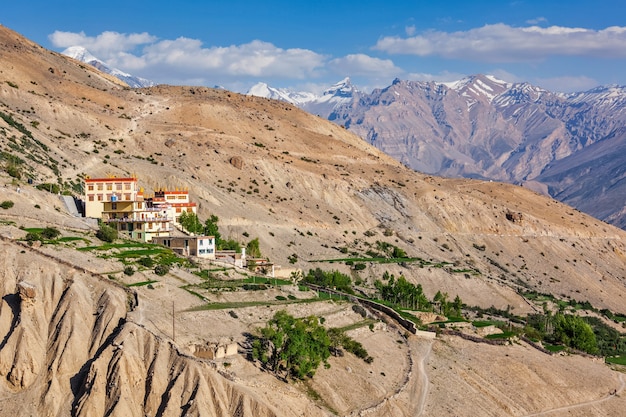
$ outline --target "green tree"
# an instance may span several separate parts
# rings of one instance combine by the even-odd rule
[[[460,295],[457,295],[454,300],[453,303],[453,309],[455,317],[461,317],[461,310],[463,305],[462,301],[459,296]]]
[[[284,311],[279,311],[274,316],[260,332],[261,336],[252,343],[252,356],[262,362],[264,366],[276,374],[297,379],[302,379],[313,376],[319,365],[327,360],[330,355],[330,348],[331,341],[325,328],[319,322],[319,318],[312,316],[301,318],[295,318]]]
[[[183,212],[179,217],[179,222],[183,228],[189,232],[189,233],[200,234],[204,232],[204,227],[199,220],[198,216],[192,212]]]
[[[565,345],[593,354],[598,351],[597,341],[594,333],[592,327],[579,316],[567,315],[558,312],[554,317],[554,338]]]
[[[102,224],[99,229],[96,233],[96,237],[101,240],[105,242],[111,243],[112,242],[118,237],[118,233],[117,230],[105,224]]]
[[[259,258],[263,255],[261,255],[259,240],[260,239],[256,238],[252,240],[247,243],[246,248],[246,253],[247,255],[255,258]]]
[[[229,239],[225,240],[220,240],[219,246],[217,246],[218,249],[223,250],[233,250],[237,252],[241,252],[241,247],[240,243],[233,239]]]
[[[215,244],[218,249],[220,246],[221,235],[220,235],[217,224],[219,219],[216,215],[212,215],[204,222],[204,234],[208,236],[214,236],[215,240]]]

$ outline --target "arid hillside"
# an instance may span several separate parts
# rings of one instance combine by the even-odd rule
[[[308,292],[276,287],[266,291],[204,292],[197,296],[184,287],[198,284],[202,278],[181,267],[160,278],[148,269],[130,276],[120,273],[125,266],[115,257],[77,249],[96,242],[93,223],[69,215],[58,196],[34,187],[47,182],[80,195],[83,177],[136,176],[147,193],[162,187],[188,189],[202,219],[217,214],[221,235],[244,243],[258,237],[261,251],[277,266],[277,274],[288,277],[292,270],[335,269],[351,275],[363,293],[374,292],[374,284],[386,271],[421,286],[430,298],[438,291],[461,297],[466,306],[494,307],[525,316],[542,308],[521,295],[530,289],[563,300],[587,301],[596,308],[626,314],[626,232],[524,188],[499,183],[431,177],[410,170],[340,127],[280,102],[200,87],[161,86],[133,90],[85,65],[41,48],[6,28],[0,29],[0,201],[14,201],[14,206],[0,210],[0,284],[3,291],[0,306],[0,415],[23,413],[25,403],[31,415],[231,415],[235,416],[410,415],[534,415],[567,406],[549,415],[614,416],[626,405],[621,396],[625,379],[600,360],[579,356],[550,356],[521,341],[505,346],[493,346],[443,334],[434,339],[409,335],[390,320],[377,320],[370,328],[357,326],[349,333],[366,347],[374,362],[367,364],[351,355],[335,357],[307,383],[282,382],[239,354],[222,361],[203,359],[194,354],[198,345],[227,340],[245,347],[247,333],[253,332],[282,307],[295,316],[319,315],[327,326],[351,326],[363,320],[347,302],[332,301],[274,305],[276,297],[309,298]],[[383,241],[424,262],[384,263],[370,262],[360,271],[334,259],[368,256]],[[29,227],[57,227],[69,243],[28,246],[23,240]],[[235,312],[201,309],[209,303],[255,301],[258,306],[237,308]],[[152,280],[151,286],[126,286]]]

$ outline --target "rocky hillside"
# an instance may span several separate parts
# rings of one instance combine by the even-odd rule
[[[529,289],[561,299],[587,301],[596,308],[624,313],[626,274],[625,232],[526,188],[486,181],[439,178],[416,173],[341,127],[284,103],[205,88],[162,86],[133,90],[87,66],[43,48],[0,26],[0,62],[11,63],[0,68],[0,196],[15,205],[0,210],[0,286],[0,415],[229,415],[236,416],[345,415],[530,415],[564,407],[575,415],[612,415],[626,405],[621,396],[607,396],[612,389],[622,392],[623,378],[603,363],[580,356],[549,356],[523,342],[497,347],[445,335],[432,339],[409,335],[388,319],[359,327],[362,318],[346,302],[275,303],[278,297],[300,299],[312,296],[295,288],[260,291],[213,292],[197,287],[202,279],[181,267],[160,278],[147,269],[128,277],[113,248],[100,253],[86,249],[98,243],[91,224],[66,212],[50,184],[78,193],[84,176],[136,175],[147,192],[162,186],[188,188],[202,219],[217,214],[222,235],[244,243],[258,236],[261,250],[286,277],[292,269],[338,269],[351,275],[367,293],[386,271],[420,284],[430,298],[438,291],[460,296],[467,305],[505,309],[524,316],[540,308],[522,295]],[[284,383],[245,359],[246,335],[260,327],[281,307],[297,317],[315,313],[329,326],[353,326],[351,336],[363,344],[375,361],[369,365],[351,355],[334,358],[307,383]],[[343,262],[322,261],[367,254],[379,241],[394,245],[424,262],[389,264],[369,262],[358,272]],[[240,354],[220,361],[197,357],[197,346],[224,340],[239,344]],[[67,239],[58,244],[28,245],[23,241],[29,227],[56,226]],[[234,311],[206,309],[208,304],[245,301],[259,304]]]
[[[371,94],[362,94],[350,104],[337,107],[328,118],[342,125],[408,166],[422,172],[446,176],[491,179],[525,185],[620,227],[625,226],[624,211],[626,200],[622,185],[624,174],[621,169],[624,154],[622,150],[626,141],[622,127],[626,116],[626,90],[622,87],[610,86],[570,95],[556,94],[526,83],[510,84],[488,76],[476,75],[453,84],[445,84],[396,80],[387,88],[374,90]],[[616,152],[604,153],[599,149],[616,149]],[[602,201],[601,206],[591,202]]]

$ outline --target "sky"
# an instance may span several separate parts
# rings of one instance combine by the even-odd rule
[[[274,87],[318,93],[348,76],[362,92],[388,86],[394,79],[449,82],[476,74],[489,74],[510,82],[528,82],[552,91],[566,92],[583,91],[601,85],[615,84],[626,85],[626,5],[624,0],[468,0],[300,1],[290,0],[246,1],[180,0],[176,1],[152,0],[99,0],[29,0],[8,2],[0,9],[0,23],[48,49],[60,52],[71,46],[82,46],[111,66],[158,83],[212,87],[217,86],[244,93],[255,83],[264,82]]]

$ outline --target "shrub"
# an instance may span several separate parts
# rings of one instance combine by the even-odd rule
[[[27,241],[29,245],[32,245],[34,241],[42,240],[40,234],[32,232],[28,232],[26,236],[25,235],[25,240]]]
[[[10,200],[6,200],[1,203],[0,202],[0,207],[4,209],[8,209],[14,206],[14,202]]]
[[[59,230],[53,227],[45,227],[41,232],[41,236],[46,239],[50,240],[55,239],[61,234]]]
[[[129,265],[125,267],[123,271],[125,275],[130,276],[132,276],[135,272],[134,268],[131,266]]]
[[[154,266],[154,261],[151,257],[147,256],[141,258],[136,262],[141,265],[145,267],[150,268]]]
[[[166,275],[169,271],[169,267],[167,265],[163,265],[159,264],[161,265],[157,265],[154,269],[155,274],[162,276]]]
[[[13,165],[10,165],[6,167],[5,170],[9,176],[17,179],[21,179],[21,174],[20,170],[17,166]]]
[[[96,234],[96,237],[101,240],[105,242],[111,243],[112,242],[118,237],[118,233],[117,230],[109,226],[105,225],[101,225],[100,228]]]
[[[354,270],[358,271],[366,269],[366,264],[362,263],[357,263],[355,264],[354,265]]]

